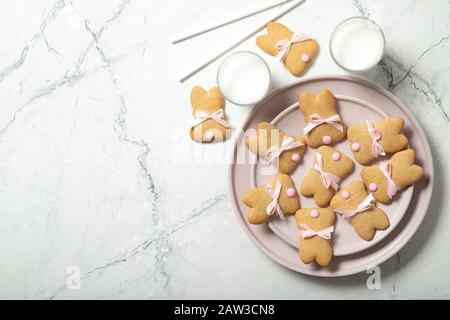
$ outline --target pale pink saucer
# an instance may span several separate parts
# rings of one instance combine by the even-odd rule
[[[376,204],[389,216],[390,226],[387,230],[376,232],[374,238],[370,241],[365,241],[357,235],[348,221],[338,217],[333,238],[333,250],[335,256],[349,255],[366,249],[381,241],[397,226],[407,209],[413,193],[413,186],[400,193],[390,205]],[[346,125],[361,124],[367,120],[375,122],[390,115],[381,109],[362,100],[348,96],[336,95],[338,111],[345,121]],[[303,128],[305,124],[296,102],[277,116],[272,122],[289,134],[301,134],[298,128]],[[289,216],[286,220],[274,219],[269,223],[269,227],[282,239],[294,247],[298,247],[299,240],[294,216]],[[357,180],[361,180],[360,173],[363,167],[355,161],[347,141],[343,141],[333,146],[354,161],[355,169],[352,174],[341,182],[340,187],[343,188],[351,182]],[[309,148],[304,157],[302,164],[291,176],[298,189],[305,176],[311,167],[316,149]],[[264,161],[260,161],[254,166],[255,178],[255,186],[264,184],[271,180],[274,176],[264,176],[255,174],[261,171],[257,165],[264,165]],[[302,207],[307,208],[317,207],[312,199],[300,196]]]
[[[319,276],[342,276],[364,271],[374,265],[380,264],[400,250],[412,236],[417,229],[426,213],[431,197],[433,182],[433,164],[429,145],[424,134],[417,121],[408,109],[390,93],[377,85],[355,77],[345,76],[320,76],[299,81],[276,91],[256,106],[243,126],[243,130],[237,138],[229,173],[232,203],[239,221],[248,235],[262,251],[284,266],[302,273]],[[301,92],[308,91],[315,93],[323,89],[329,89],[337,96],[339,112],[346,124],[362,123],[366,120],[376,121],[387,115],[398,115],[406,120],[405,130],[410,142],[411,147],[415,149],[417,157],[416,161],[424,167],[425,177],[415,187],[404,190],[392,204],[385,206],[378,204],[389,216],[391,223],[389,230],[377,232],[375,237],[370,243],[358,237],[347,221],[338,218],[334,243],[335,256],[332,265],[328,268],[318,268],[315,264],[304,265],[298,257],[298,235],[293,217],[288,217],[287,221],[274,220],[268,225],[252,226],[246,220],[247,208],[241,200],[246,191],[256,186],[270,181],[276,173],[271,175],[262,162],[258,161],[256,166],[254,159],[249,156],[244,144],[244,132],[250,128],[255,128],[260,121],[271,121],[289,134],[300,134],[304,124],[296,103]],[[302,178],[310,168],[315,150],[309,149],[297,170],[291,175],[298,190]],[[342,187],[359,177],[360,165],[355,162],[356,168],[352,175],[340,183]],[[346,140],[334,146],[353,159]],[[313,200],[301,197],[302,207],[313,207]],[[248,161],[235,161],[248,158]],[[261,174],[262,168],[265,174]]]

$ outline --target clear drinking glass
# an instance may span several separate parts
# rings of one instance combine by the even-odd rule
[[[330,54],[336,64],[344,70],[357,73],[367,72],[373,68],[380,62],[384,55],[386,42],[384,34],[382,30],[375,22],[370,19],[365,17],[358,16],[349,18],[339,23],[332,33],[329,44]],[[352,58],[360,61],[359,65],[357,68],[355,63],[352,64]],[[364,58],[368,58],[366,66],[363,64]],[[345,42],[345,48],[343,47]]]
[[[232,54],[225,59],[220,65],[217,72],[217,84],[226,99],[237,105],[246,106],[255,104],[263,99],[267,94],[270,87],[271,75],[269,67],[262,57],[255,53],[248,51],[240,51]]]

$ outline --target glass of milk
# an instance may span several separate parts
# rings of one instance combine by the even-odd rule
[[[385,38],[381,29],[376,23],[369,19],[364,17],[352,17],[341,22],[334,31],[330,39],[330,52],[333,59],[340,67],[348,71],[358,73],[369,71],[379,63],[384,55],[385,45]]]
[[[235,104],[243,106],[251,105],[260,101],[265,97],[269,90],[271,77],[270,70],[266,62],[258,55],[249,51],[241,51],[232,54],[226,58],[220,66],[217,73],[217,84],[226,99]]]

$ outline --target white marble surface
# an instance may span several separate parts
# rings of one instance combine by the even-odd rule
[[[369,16],[381,25],[387,36],[387,54],[378,68],[363,76],[382,84],[405,102],[419,119],[432,144],[436,171],[435,190],[431,207],[419,231],[401,252],[383,264],[381,290],[367,290],[365,274],[336,279],[316,279],[288,271],[262,254],[245,235],[233,214],[228,193],[226,160],[232,144],[199,145],[191,142],[186,132],[190,122],[189,92],[192,85],[212,86],[219,60],[182,85],[176,76],[236,39],[238,35],[264,20],[278,8],[176,46],[170,45],[169,38],[180,32],[256,6],[261,0],[118,1],[56,0],[1,1],[0,7],[0,298],[74,299],[226,298],[369,298],[450,298],[450,244],[449,149],[444,139],[449,136],[450,94],[450,2],[445,0],[422,1],[404,0],[362,1],[340,0],[308,0],[280,20],[290,26],[298,25],[317,36],[321,47],[319,58],[306,75],[344,74],[332,61],[328,53],[328,38],[334,26],[344,18],[361,14]],[[266,56],[274,75],[274,88],[296,80],[279,64]],[[81,289],[70,289],[66,287],[67,268],[75,264],[81,269]],[[237,128],[250,109],[229,105],[226,110],[230,120]],[[237,49],[257,50],[253,37]]]

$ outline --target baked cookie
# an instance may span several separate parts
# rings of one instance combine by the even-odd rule
[[[192,113],[194,117],[194,121],[192,126],[190,129],[190,135],[193,140],[199,142],[216,142],[226,140],[229,135],[229,128],[231,128],[228,122],[224,120],[224,113],[223,109],[225,101],[218,87],[213,87],[207,91],[199,86],[195,86],[191,92],[191,97]]]
[[[401,117],[388,117],[379,122],[373,124],[366,120],[366,124],[349,126],[347,130],[347,136],[350,147],[356,160],[363,165],[367,164],[380,156],[384,156],[387,153],[395,153],[406,148],[408,144],[408,140],[403,133],[404,121]]]
[[[332,199],[330,203],[331,208],[352,224],[353,228],[362,239],[369,241],[373,239],[376,230],[384,230],[388,228],[390,224],[389,220],[385,212],[375,206],[374,201],[375,200],[372,194],[367,194],[363,181],[354,181],[347,186],[341,189]]]
[[[423,177],[423,168],[417,165],[413,164],[415,159],[415,151],[412,149],[406,149],[393,155],[390,160],[383,162],[364,168],[361,172],[361,177],[364,182],[366,187],[374,196],[377,200],[385,204],[389,204],[398,191],[412,185]]]
[[[249,191],[244,195],[243,200],[244,204],[250,208],[248,215],[248,222],[252,224],[261,224],[267,222],[272,216],[277,215],[282,219],[284,219],[284,215],[288,214],[289,215],[294,214],[300,207],[300,201],[292,179],[287,175],[281,174],[273,180],[271,184],[255,188]]]
[[[267,122],[260,122],[257,127],[257,132],[256,136],[246,139],[245,144],[255,154],[265,158],[277,165],[280,173],[289,174],[293,172],[297,167],[305,152],[306,148],[305,142],[303,138],[298,136],[289,136],[272,124]]]
[[[299,104],[300,110],[303,114],[306,125],[304,129],[304,138],[308,146],[315,148],[319,146],[333,144],[346,138],[346,129],[341,120],[339,115],[336,110],[336,101],[334,96],[330,90],[321,90],[316,97],[308,92],[302,93],[299,98]]]
[[[354,164],[352,160],[336,149],[327,146],[319,147],[314,158],[313,168],[309,171],[301,184],[300,193],[307,197],[314,197],[315,203],[320,207],[326,207],[338,189],[340,181],[349,175],[354,170]]]
[[[331,244],[331,236],[334,230],[334,226],[336,218],[334,212],[327,208],[318,208],[316,209],[308,208],[297,210],[295,217],[300,233],[299,255],[304,264],[308,264],[314,261],[320,266],[325,267],[331,263],[333,252]]]
[[[269,22],[267,25],[267,34],[265,35],[258,36],[255,43],[264,51],[269,54],[276,57],[281,61],[283,61],[286,67],[294,76],[298,76],[304,72],[314,60],[318,52],[318,43],[310,36],[298,33],[294,33],[281,23],[275,22]]]

